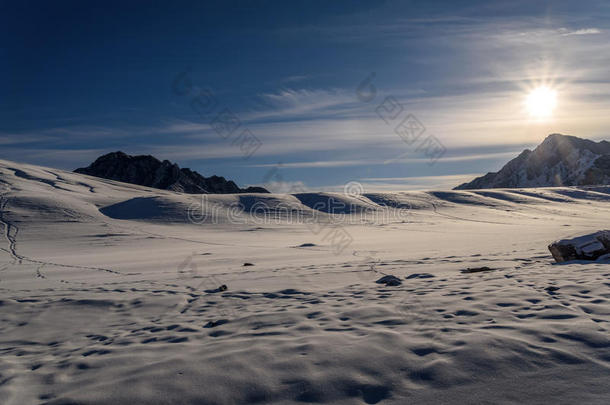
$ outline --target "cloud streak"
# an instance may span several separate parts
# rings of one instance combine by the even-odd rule
[[[572,30],[565,28],[561,28],[559,31],[562,36],[583,35],[592,35],[601,34],[603,31],[597,28],[587,28]]]

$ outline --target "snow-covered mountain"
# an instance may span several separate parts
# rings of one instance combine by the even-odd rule
[[[576,137],[558,134],[551,134],[537,147],[533,151],[525,150],[517,157],[509,162],[499,172],[491,172],[454,188],[458,189],[515,188],[565,186],[600,185],[610,184],[610,142],[605,141],[597,142]]]
[[[176,164],[167,160],[161,161],[150,155],[131,156],[119,151],[106,154],[96,159],[89,167],[76,169],[75,172],[92,176],[155,188],[193,194],[224,193],[269,193],[266,189],[259,187],[249,187],[245,189],[239,188],[234,182],[218,176],[204,177],[197,172],[186,168],[181,168]]]

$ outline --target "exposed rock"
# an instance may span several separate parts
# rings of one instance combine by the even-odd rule
[[[585,235],[570,239],[565,239],[557,241],[549,245],[548,247],[556,262],[562,262],[574,260],[596,260],[606,255],[610,254],[610,231],[606,230],[602,230],[591,234]]]
[[[461,270],[461,273],[474,273],[490,271],[496,270],[487,266],[482,266],[484,267],[480,267],[468,268]]]
[[[212,328],[228,323],[229,321],[225,319],[219,319],[221,320],[214,321],[210,321],[205,325],[202,327],[207,328]]]
[[[143,186],[192,194],[239,193],[269,193],[266,189],[259,187],[249,187],[245,189],[239,188],[234,182],[218,176],[204,177],[198,173],[187,168],[181,168],[176,164],[166,160],[160,161],[151,155],[131,156],[119,151],[106,154],[96,159],[89,167],[76,169],[76,173],[84,174]]]
[[[214,293],[223,292],[227,290],[228,288],[225,284],[222,285],[215,289],[210,289],[204,291],[207,293]]]
[[[384,284],[387,286],[397,286],[402,284],[402,282],[399,278],[392,275],[386,275],[376,281],[377,284]]]
[[[406,279],[417,279],[415,278],[423,279],[432,278],[436,277],[432,274],[428,273],[413,273],[406,277]]]
[[[599,185],[610,184],[610,142],[604,141],[596,142],[572,136],[557,134],[551,134],[541,144],[532,151],[526,149],[517,157],[509,162],[499,172],[492,172],[456,187],[457,190],[464,189],[511,188],[568,186]]]
[[[242,190],[241,188],[241,192],[243,193],[270,193],[269,191],[262,187],[258,186],[250,186]]]
[[[304,243],[296,247],[302,247],[300,248],[307,247],[313,247],[318,246],[314,243]]]

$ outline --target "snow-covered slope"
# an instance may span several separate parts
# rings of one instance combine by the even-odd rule
[[[516,158],[507,163],[499,172],[489,173],[470,182],[459,185],[456,189],[515,188],[561,186],[573,186],[610,184],[610,143],[606,141],[596,143],[592,141],[558,134],[551,134],[533,151],[525,150]]]
[[[53,404],[131,404],[362,403],[606,403],[610,394],[609,373],[610,271],[607,262],[555,264],[546,246],[552,241],[609,227],[610,187],[519,189],[378,193],[350,196],[335,193],[207,195],[189,195],[131,185],[43,167],[0,161],[0,224],[4,240],[0,260],[0,404],[48,403]],[[374,282],[385,274],[399,277],[403,284],[390,288]]]

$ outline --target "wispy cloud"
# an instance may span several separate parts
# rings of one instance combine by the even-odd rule
[[[361,178],[360,181],[367,182],[406,182],[410,181],[417,182],[427,182],[431,180],[453,180],[465,177],[468,178],[475,176],[480,176],[480,173],[467,173],[463,174],[442,175],[434,176],[417,176],[395,177],[369,177]]]
[[[9,134],[5,133],[0,135],[0,145],[8,145],[21,144],[34,143],[46,140],[47,138],[39,135],[31,134]]]
[[[603,31],[597,28],[585,28],[573,30],[566,28],[561,28],[560,30],[559,28],[559,32],[562,36],[581,35],[592,35],[601,34],[602,32]]]
[[[365,192],[382,191],[431,190],[444,190],[451,189],[461,184],[481,175],[480,173],[466,173],[464,174],[443,175],[433,176],[394,177],[364,178],[360,179],[364,186]]]
[[[290,83],[301,82],[309,79],[313,76],[312,75],[306,74],[302,75],[294,75],[286,77],[280,80],[280,82],[285,83]]]
[[[349,167],[367,165],[383,165],[395,163],[425,163],[429,162],[429,158],[423,157],[413,157],[414,151],[410,150],[390,159],[370,159],[365,158],[357,160],[338,160],[316,161],[306,161],[300,162],[259,164],[247,165],[249,167],[259,167],[264,168],[275,167],[279,167],[283,169],[324,168],[343,167]],[[477,154],[469,154],[462,151],[464,154],[452,156],[447,156],[443,157],[443,162],[456,162],[507,159],[515,158],[519,151]]]
[[[311,168],[338,167],[345,167],[362,165],[364,161],[360,160],[335,160],[331,161],[321,161],[299,162],[295,162],[275,164],[262,164],[248,165],[248,167],[278,167],[288,169]],[[372,162],[368,161],[366,163],[370,164]],[[378,161],[376,162],[382,163],[382,161]]]
[[[78,167],[87,165],[103,153],[108,152],[107,150],[100,148],[72,149],[40,148],[25,149],[23,148],[16,149],[8,148],[3,148],[0,152],[0,158],[10,160],[16,160],[20,162],[30,162],[34,164],[68,170],[72,170]]]
[[[363,185],[364,193],[381,192],[415,191],[432,190],[448,190],[481,175],[480,173],[466,173],[462,174],[429,176],[399,177],[381,177],[361,178],[357,180]],[[322,188],[326,191],[342,192],[344,185],[335,185]]]
[[[294,193],[295,190],[302,191],[309,191],[310,189],[306,186],[304,182],[300,181],[271,181],[261,185],[256,183],[256,186],[264,186],[265,188],[273,193]]]
[[[301,88],[299,89],[287,88],[271,93],[265,93],[260,95],[261,107],[256,111],[245,114],[244,119],[252,121],[302,119],[306,119],[328,117],[332,117],[336,118],[346,113],[352,112],[354,108],[362,107],[357,101],[353,93],[345,89],[309,89]]]

